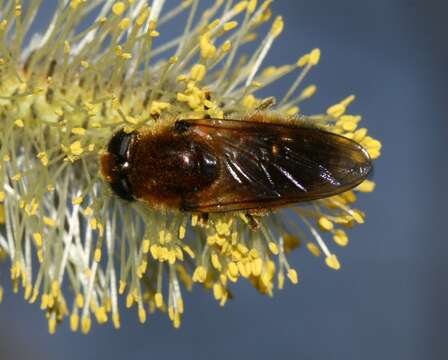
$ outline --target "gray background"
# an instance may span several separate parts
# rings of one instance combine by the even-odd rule
[[[270,359],[287,357],[309,359],[446,359],[448,355],[446,268],[448,246],[445,235],[447,192],[447,86],[448,54],[446,16],[447,7],[443,1],[403,0],[325,0],[277,0],[273,7],[275,13],[284,14],[286,29],[270,54],[269,63],[276,65],[295,61],[300,54],[314,47],[320,47],[323,53],[322,62],[307,81],[319,84],[319,94],[304,111],[323,109],[353,91],[359,96],[352,110],[362,113],[371,133],[383,142],[383,157],[376,162],[375,179],[378,184],[375,194],[361,197],[360,205],[368,214],[367,224],[351,231],[351,245],[338,253],[344,265],[340,272],[333,272],[307,254],[296,253],[291,261],[299,271],[302,281],[298,287],[289,286],[272,299],[261,297],[246,284],[235,287],[236,299],[221,310],[210,295],[198,288],[186,298],[187,311],[180,331],[175,331],[165,317],[159,314],[151,317],[146,325],[140,326],[134,313],[125,312],[121,331],[95,326],[88,337],[70,333],[66,324],[52,337],[47,334],[46,322],[37,306],[26,305],[21,297],[8,294],[0,309],[0,359],[123,359],[128,358],[181,359]],[[281,83],[270,88],[270,93],[281,97],[288,83]],[[2,283],[8,282],[8,271],[1,271]]]

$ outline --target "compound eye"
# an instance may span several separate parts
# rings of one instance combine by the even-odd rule
[[[122,199],[129,201],[133,201],[135,200],[132,194],[132,189],[127,178],[127,177],[124,176],[120,178],[111,183],[110,185],[115,194],[119,196]]]
[[[135,135],[134,133],[127,133],[123,131],[125,130],[121,130],[112,136],[112,137],[108,145],[108,152],[116,156],[121,160],[128,160],[128,151],[131,143]]]

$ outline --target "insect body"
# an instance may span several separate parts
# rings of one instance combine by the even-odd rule
[[[123,130],[116,133],[110,141],[106,152],[101,159],[101,168],[103,176],[117,195],[124,199],[142,201],[150,206],[197,212],[219,212],[243,210],[257,210],[281,207],[296,203],[329,197],[351,189],[360,183],[366,178],[372,167],[368,153],[361,145],[345,137],[310,126],[258,121],[247,121],[220,119],[203,119],[199,120],[179,120],[157,130],[143,129],[127,134]]]

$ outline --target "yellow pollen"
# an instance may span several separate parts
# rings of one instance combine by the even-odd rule
[[[53,316],[51,316],[48,321],[48,328],[50,335],[54,335],[56,331],[56,318]]]
[[[298,282],[298,277],[297,273],[295,269],[290,268],[287,273],[287,275],[292,284],[297,284]]]
[[[149,12],[149,7],[145,7],[141,12],[139,16],[137,17],[136,21],[136,25],[139,27],[143,26],[145,23],[149,15],[150,11]]]
[[[178,260],[182,261],[184,260],[184,256],[182,250],[179,246],[176,246],[174,251],[175,255]]]
[[[206,74],[206,68],[204,65],[200,64],[195,64],[192,68],[190,74],[191,78],[196,81],[202,81],[204,78]]]
[[[246,9],[248,5],[248,1],[241,1],[237,4],[236,4],[232,10],[235,14],[236,15],[240,13]]]
[[[224,53],[226,53],[231,49],[232,45],[231,41],[227,40],[226,40],[221,47],[221,51]]]
[[[179,239],[184,239],[186,234],[186,230],[185,226],[181,225],[179,228],[179,235],[178,233]]]
[[[41,233],[37,232],[33,234],[33,236],[35,243],[37,247],[42,247],[43,243],[43,241]]]
[[[175,315],[174,305],[173,307],[172,305],[168,307],[168,315],[171,321],[172,320],[173,322]]]
[[[81,136],[85,134],[86,133],[86,129],[82,128],[73,128],[72,130],[72,134],[79,135]]]
[[[76,197],[72,199],[72,204],[74,205],[78,205],[82,204],[83,200],[84,200],[83,197]]]
[[[181,321],[180,315],[179,313],[175,313],[174,315],[173,324],[174,328],[178,329],[180,327]]]
[[[352,215],[353,218],[357,223],[362,224],[365,222],[363,214],[358,210],[355,210]]]
[[[152,115],[156,114],[160,115],[163,111],[169,108],[172,105],[166,102],[154,101],[151,103],[150,112]]]
[[[218,282],[213,285],[213,293],[216,300],[220,300],[222,298],[223,294],[223,289],[222,285]]]
[[[375,187],[375,183],[373,181],[367,180],[365,180],[355,189],[358,190],[358,191],[368,193],[374,191]]]
[[[215,253],[213,253],[211,257],[211,262],[213,267],[219,271],[220,271],[222,267],[221,268],[221,263],[220,263],[218,255]]]
[[[246,42],[252,42],[256,40],[258,38],[257,33],[250,33],[246,35],[243,40]]]
[[[308,250],[315,256],[318,257],[322,254],[321,253],[320,248],[314,243],[310,242],[309,241],[306,245]]]
[[[272,253],[272,254],[277,255],[279,254],[279,249],[276,243],[272,242],[271,241],[268,245],[269,249]]]
[[[159,309],[163,307],[163,297],[162,293],[157,292],[154,297],[154,300],[157,308],[159,308]]]
[[[327,266],[335,270],[339,270],[341,266],[340,265],[338,258],[334,254],[330,254],[325,260]]]
[[[220,235],[224,235],[228,236],[230,234],[230,230],[231,222],[227,223],[220,221],[219,221],[216,226],[217,233]]]
[[[274,37],[278,37],[281,33],[283,31],[284,25],[283,19],[281,16],[277,16],[276,19],[275,19],[271,29],[271,32]]]
[[[310,56],[308,55],[310,54],[306,54],[299,58],[299,60],[297,62],[297,66],[302,67],[306,66],[308,64]]]
[[[128,29],[131,24],[131,19],[129,18],[124,18],[120,21],[119,26],[119,28],[123,31]]]
[[[78,331],[79,325],[79,315],[77,313],[73,313],[70,317],[70,327],[73,332],[74,332]]]
[[[80,293],[79,292],[76,296],[76,306],[79,308],[83,308],[84,306],[84,296]]]
[[[355,95],[350,95],[343,100],[339,103],[346,107],[348,107],[355,99],[356,98]]]
[[[150,240],[146,239],[144,239],[142,243],[142,250],[144,254],[147,254],[149,252],[150,246]]]
[[[202,283],[205,281],[207,274],[206,268],[202,266],[198,266],[195,270],[193,274],[193,281]]]
[[[345,113],[347,107],[342,104],[335,104],[327,109],[327,114],[335,118],[337,118],[341,116]]]
[[[191,248],[189,246],[185,245],[184,247],[183,245],[183,249],[190,257],[190,258],[194,259],[195,257],[195,255]]]
[[[253,248],[249,251],[249,255],[252,259],[256,259],[260,257],[258,256],[260,256],[258,251],[256,250],[258,249]]]
[[[249,109],[250,109],[254,108],[257,104],[258,102],[255,97],[251,94],[246,96],[245,96],[242,101],[243,106]]]
[[[238,267],[235,262],[234,263],[233,261],[228,264],[228,270],[231,276],[236,277],[238,276],[239,271]]]
[[[201,55],[204,59],[207,58],[214,58],[216,54],[216,48],[209,38],[209,34],[205,34],[200,37],[200,41],[199,43],[200,45]]]
[[[121,55],[121,58],[125,60],[130,60],[132,58],[132,54],[127,52],[123,52]]]
[[[51,285],[52,293],[55,298],[57,298],[60,294],[60,285],[58,281],[56,280],[54,280]]]
[[[237,27],[238,26],[238,22],[236,21],[232,21],[227,23],[223,26],[224,31],[229,31]]]
[[[318,223],[321,229],[326,231],[330,231],[334,228],[334,224],[326,217],[323,216],[319,218]]]
[[[83,153],[83,149],[80,141],[74,141],[70,146],[70,151],[73,155],[78,156],[82,154]]]
[[[128,293],[127,297],[126,298],[126,306],[127,308],[131,308],[134,303],[134,297],[132,293]]]
[[[353,140],[359,143],[361,143],[364,138],[366,137],[367,133],[367,129],[365,128],[361,128],[357,130],[353,133]]]
[[[113,313],[112,318],[115,329],[119,329],[121,325],[120,322],[120,318],[119,313],[115,313],[117,312]]]
[[[93,218],[90,221],[90,226],[93,230],[97,229],[98,222],[97,219]]]
[[[37,154],[37,158],[41,161],[42,165],[47,166],[49,162],[48,156],[46,152],[41,152]]]
[[[143,307],[139,307],[138,312],[139,320],[141,324],[142,322],[142,324],[146,322],[146,312],[144,308]]]
[[[70,7],[74,10],[75,10],[79,7],[78,6],[86,2],[86,0],[71,0]]]
[[[261,258],[257,258],[252,261],[251,264],[252,269],[251,270],[253,275],[256,276],[260,276],[260,275],[262,272],[263,266],[263,262]]]
[[[356,200],[356,194],[352,191],[348,191],[340,195],[347,203],[354,203]]]
[[[112,6],[112,11],[115,15],[120,16],[123,14],[126,9],[126,6],[123,1],[122,3],[121,1],[116,3]]]
[[[321,53],[320,49],[316,48],[317,49],[314,49],[310,52],[309,57],[308,63],[313,66],[317,65],[318,64],[320,59]]]
[[[255,10],[257,6],[257,0],[250,0],[248,5],[247,6],[247,10],[249,14],[252,14]]]
[[[310,85],[304,89],[301,94],[301,98],[305,99],[308,98],[312,97],[316,92],[317,91],[317,87],[314,85]]]
[[[98,249],[95,249],[94,255],[94,259],[96,262],[100,262],[101,260],[101,258],[102,254],[101,249],[97,248]]]
[[[16,0],[16,4],[17,4],[15,7],[15,15],[16,17],[20,17],[22,14],[22,7],[19,3],[18,5],[17,2],[19,0]]]
[[[171,265],[175,263],[176,259],[176,255],[174,251],[169,251],[168,254],[168,261],[170,265],[171,263]]]
[[[83,334],[88,334],[91,328],[91,321],[90,317],[86,316],[87,317],[83,317],[81,323],[81,330]]]
[[[347,246],[348,242],[348,237],[346,233],[342,230],[341,229],[337,229],[334,234],[333,239],[337,245],[342,246],[342,247]]]
[[[207,27],[208,30],[210,31],[215,29],[221,22],[221,20],[220,19],[216,19],[212,21]]]
[[[120,279],[119,286],[119,293],[120,295],[124,294],[125,288],[126,290],[126,286],[127,286],[125,281],[121,280]]]

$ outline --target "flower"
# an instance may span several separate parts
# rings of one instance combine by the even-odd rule
[[[126,296],[126,308],[136,307],[140,321],[144,323],[149,312],[159,310],[167,312],[175,327],[179,327],[184,309],[182,290],[190,290],[196,282],[210,290],[222,306],[229,298],[231,284],[244,277],[263,294],[273,295],[274,287],[283,288],[286,277],[295,285],[299,280],[297,273],[288,261],[287,254],[304,243],[313,256],[322,256],[330,268],[339,270],[340,262],[324,238],[331,236],[337,246],[346,246],[349,240],[345,229],[364,222],[365,214],[353,207],[359,192],[372,192],[375,184],[367,179],[353,191],[313,202],[311,206],[294,206],[294,220],[283,211],[250,216],[243,213],[211,214],[208,219],[195,214],[149,209],[141,204],[123,202],[114,196],[99,174],[99,157],[113,133],[120,128],[130,131],[142,125],[152,126],[174,116],[186,118],[224,117],[231,113],[252,111],[272,105],[272,98],[256,98],[257,90],[295,71],[299,75],[274,110],[283,116],[295,117],[302,114],[299,105],[317,91],[315,84],[303,87],[305,76],[319,63],[320,51],[315,48],[292,64],[262,68],[269,50],[284,29],[281,16],[271,19],[270,1],[242,1],[231,7],[218,0],[199,16],[198,0],[183,1],[166,13],[162,11],[165,0],[154,0],[150,6],[143,0],[122,1],[78,0],[60,2],[45,31],[26,40],[40,5],[40,1],[31,1],[25,10],[20,0],[8,0],[0,24],[0,105],[1,109],[0,170],[0,259],[10,262],[13,291],[23,290],[25,299],[32,303],[38,302],[47,315],[50,334],[64,318],[69,317],[71,329],[89,333],[93,316],[100,325],[111,320],[116,328],[120,328],[119,295]],[[374,159],[380,155],[381,143],[367,135],[366,128],[357,128],[362,117],[346,113],[355,96],[349,96],[320,114],[307,116],[310,120],[361,143]],[[185,13],[188,19],[179,36],[162,44],[157,42],[160,25],[176,20]],[[247,43],[256,41],[266,23],[272,24],[255,52],[247,57],[239,50]],[[161,56],[171,51],[175,54],[167,59]]]

